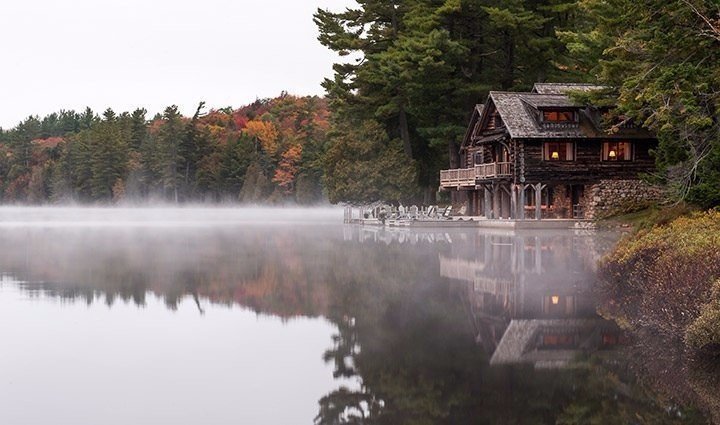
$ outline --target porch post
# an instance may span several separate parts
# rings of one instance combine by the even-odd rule
[[[542,184],[538,182],[535,186],[535,204],[536,208],[535,213],[535,219],[537,220],[541,220],[541,216],[542,212],[541,213],[542,199]]]
[[[501,197],[499,185],[497,183],[493,183],[493,210],[492,215],[493,213],[493,218],[497,219],[498,218],[502,218],[501,215],[502,210],[500,197]]]
[[[542,272],[542,250],[540,241],[539,237],[536,236],[534,241],[535,243],[535,253],[534,251],[535,259],[535,270],[537,274],[541,274]]]
[[[490,190],[487,185],[483,185],[484,191],[484,214],[486,219],[489,219],[493,218],[491,214],[491,194]]]
[[[518,217],[521,221],[525,219],[525,191],[527,186],[525,184],[521,184],[518,186],[519,192],[519,200]]]
[[[510,217],[512,219],[517,219],[518,217],[517,204],[517,185],[513,184],[511,184],[511,191],[510,196],[511,200]]]

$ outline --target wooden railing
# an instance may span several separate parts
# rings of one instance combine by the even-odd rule
[[[481,180],[503,177],[507,177],[511,176],[511,162],[494,162],[496,163],[478,164],[471,168],[443,170],[440,173],[440,185],[444,188],[454,188],[464,186],[475,186],[476,182]]]

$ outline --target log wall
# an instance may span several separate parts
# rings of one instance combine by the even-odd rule
[[[525,178],[527,182],[546,182],[585,183],[602,179],[618,180],[623,179],[635,179],[639,174],[654,171],[654,161],[650,156],[649,151],[652,141],[648,140],[634,140],[634,161],[601,161],[602,140],[580,140],[575,142],[575,161],[543,161],[543,140],[526,140],[521,142],[524,146]]]

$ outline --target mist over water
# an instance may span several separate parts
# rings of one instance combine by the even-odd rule
[[[337,224],[342,222],[342,208],[311,208],[217,207],[188,206],[183,208],[171,207],[7,207],[0,207],[0,227],[62,227],[66,226],[83,227],[206,227],[276,224]]]
[[[335,423],[365,416],[365,423],[554,423],[582,407],[603,418],[629,405],[642,415],[665,415],[661,401],[644,395],[641,399],[623,392],[632,382],[622,361],[625,338],[615,324],[596,316],[593,289],[597,259],[612,247],[618,235],[583,231],[512,232],[471,229],[391,229],[342,225],[342,209],[186,208],[69,208],[0,208],[0,370],[0,423],[118,424]],[[619,379],[623,381],[620,396],[608,404],[596,404]]]

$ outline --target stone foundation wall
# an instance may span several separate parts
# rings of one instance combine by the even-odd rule
[[[663,193],[661,189],[657,187],[640,180],[602,180],[595,184],[586,186],[582,202],[584,210],[584,215],[586,219],[596,219],[601,218],[659,201],[663,200]]]

